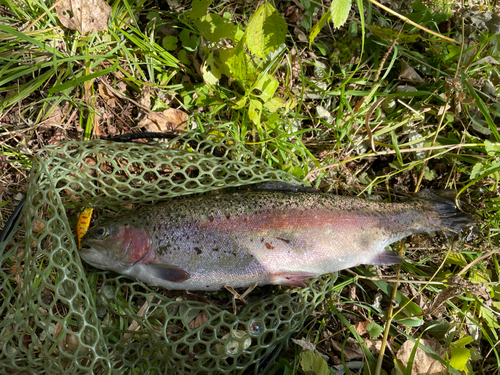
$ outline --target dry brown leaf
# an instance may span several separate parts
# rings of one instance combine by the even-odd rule
[[[378,356],[382,347],[382,340],[380,339],[364,339],[365,344],[366,346],[373,355]]]
[[[334,340],[331,341],[333,349],[343,354],[345,361],[351,361],[351,360],[364,358],[364,354],[362,349],[359,343],[352,337],[348,339],[343,348],[342,344]]]
[[[18,273],[19,273],[19,268],[20,268],[18,263],[17,262],[11,267],[10,268],[8,272],[9,274]]]
[[[60,106],[56,106],[52,112],[50,113],[50,117],[43,121],[40,127],[41,130],[46,130],[54,126],[60,126],[62,123],[64,116],[65,116]]]
[[[139,99],[139,103],[143,106],[149,109],[151,105],[151,87],[147,86],[145,86],[142,90]]]
[[[115,101],[115,97],[112,92],[109,91],[107,87],[103,84],[99,83],[101,84],[98,84],[98,90],[101,97],[105,100],[107,105],[110,107],[114,108],[116,105]]]
[[[167,119],[167,121],[174,125],[176,130],[185,130],[187,123],[188,119],[188,115],[184,112],[180,110],[172,108],[166,109],[163,113]]]
[[[440,291],[433,300],[431,307],[424,311],[425,314],[432,314],[436,313],[439,308],[446,302],[451,299],[459,295],[463,294],[462,288],[455,286],[450,286]]]
[[[420,347],[417,348],[413,363],[412,374],[417,375],[425,375],[429,374],[438,375],[447,375],[448,373],[445,367],[440,362],[433,358]],[[406,367],[415,344],[412,340],[407,340],[401,347],[395,357]],[[420,343],[432,350],[443,359],[447,352],[448,351],[437,342],[432,340],[422,339],[421,338]]]
[[[56,9],[58,17],[62,25],[72,30],[77,30],[82,34],[92,31],[102,31],[107,29],[111,10],[111,6],[107,4],[104,0],[64,0],[56,5]]]
[[[58,338],[59,335],[63,329],[63,325],[58,321],[55,326],[54,333],[53,331],[52,335],[54,338]]]
[[[158,112],[151,112],[139,122],[138,127],[145,127],[151,132],[170,132],[179,133],[185,130],[188,118],[187,114],[180,110],[171,108],[166,110],[162,113]]]
[[[369,321],[363,321],[361,322],[356,322],[354,326],[357,333],[361,336],[368,333],[367,329],[366,331],[366,326],[371,322]]]
[[[33,225],[32,230],[32,232],[37,233],[41,231],[45,226],[44,222],[40,221],[41,220],[36,220]]]
[[[207,321],[208,321],[208,314],[204,311],[202,311],[188,324],[189,328],[193,329],[201,326],[202,325]]]
[[[425,82],[415,70],[415,69],[410,66],[403,60],[401,60],[401,72],[398,78],[401,80],[410,82],[415,83],[423,83]]]
[[[294,29],[294,33],[298,40],[303,42],[308,40],[308,38],[305,33],[301,30],[299,28],[295,27]]]
[[[63,349],[68,353],[74,353],[77,348],[78,348],[79,344],[78,338],[76,335],[72,334],[67,334],[64,339],[63,342]]]

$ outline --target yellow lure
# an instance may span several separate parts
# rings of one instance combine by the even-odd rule
[[[77,223],[77,227],[76,231],[77,233],[78,247],[80,250],[81,246],[81,240],[87,231],[90,225],[90,223],[93,211],[93,208],[85,208],[80,215],[78,220]]]

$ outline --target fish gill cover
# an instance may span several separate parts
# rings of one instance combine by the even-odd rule
[[[291,334],[301,328],[305,319],[325,297],[335,281],[335,275],[324,276],[313,280],[306,289],[270,287],[263,298],[260,294],[235,315],[231,313],[229,296],[220,305],[201,299],[150,287],[127,277],[104,271],[85,269],[78,254],[74,230],[77,218],[82,208],[91,206],[102,215],[111,210],[119,214],[139,205],[146,205],[177,196],[269,181],[303,183],[291,175],[272,169],[231,138],[187,134],[165,143],[119,143],[100,140],[81,142],[69,141],[44,148],[34,157],[27,198],[23,211],[24,219],[0,246],[0,362],[3,373],[92,373],[96,374],[125,373],[204,373],[215,371],[226,374],[248,372],[263,373],[263,361],[274,357]]]

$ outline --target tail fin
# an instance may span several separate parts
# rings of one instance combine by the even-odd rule
[[[459,210],[455,203],[456,192],[453,190],[432,190],[426,189],[417,194],[416,199],[430,208],[436,213],[440,221],[439,225],[447,236],[459,236],[464,228],[474,226],[474,221],[471,216]]]

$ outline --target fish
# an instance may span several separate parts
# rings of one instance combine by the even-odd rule
[[[414,198],[402,203],[391,203],[340,196],[275,183],[271,188],[182,199],[174,199],[100,222],[83,236],[79,252],[82,259],[92,266],[126,275],[153,286],[159,286],[172,290],[216,291],[228,286],[235,288],[246,288],[256,285],[279,285],[305,287],[307,279],[360,265],[387,266],[404,262],[395,252],[385,249],[391,244],[413,234],[442,232],[450,236],[459,235],[464,227],[474,225],[471,217],[457,209],[454,191],[440,191],[424,190]]]

